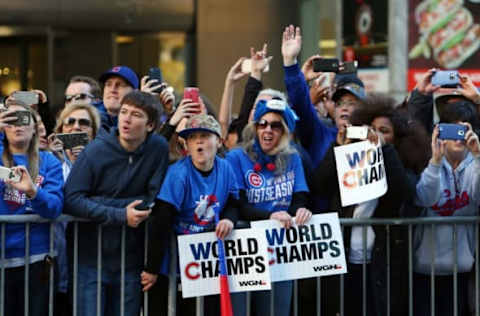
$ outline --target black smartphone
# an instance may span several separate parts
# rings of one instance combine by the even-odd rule
[[[146,201],[145,200],[134,208],[137,210],[144,211],[151,209],[155,204],[154,202]]]
[[[338,71],[339,74],[345,74],[356,73],[357,71],[357,61],[353,61],[349,62],[344,62],[343,65],[343,69]]]
[[[338,72],[339,68],[339,60],[336,58],[318,58],[313,60],[313,68],[314,72]]]
[[[30,125],[31,117],[31,113],[28,111],[16,111],[8,115],[8,117],[14,117],[18,118],[14,121],[7,122],[9,123],[7,124],[18,126],[26,126]]]
[[[70,133],[56,134],[55,137],[61,140],[63,144],[64,149],[71,149],[78,146],[85,146],[87,145],[89,141],[88,134],[85,132],[81,132],[77,133]]]
[[[154,85],[162,84],[163,80],[162,74],[160,68],[156,67],[151,67],[148,72],[148,74],[147,74],[149,78],[148,81],[155,79],[158,82]],[[163,91],[164,87],[161,87],[156,89],[152,92],[159,93],[159,94]]]

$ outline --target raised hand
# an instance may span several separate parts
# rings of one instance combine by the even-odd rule
[[[297,57],[300,52],[302,44],[302,40],[300,27],[296,27],[296,28],[292,25],[286,27],[283,33],[282,40],[282,44],[281,48],[283,59],[284,66],[289,66],[293,65],[297,63]]]

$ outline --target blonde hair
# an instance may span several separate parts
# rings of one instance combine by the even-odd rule
[[[100,117],[97,109],[91,105],[86,103],[77,103],[68,106],[63,109],[59,115],[54,130],[55,133],[62,133],[62,128],[65,120],[69,115],[75,111],[80,110],[86,110],[92,122],[92,138],[95,138],[97,134],[100,127]]]
[[[28,167],[27,169],[33,182],[36,183],[36,179],[38,175],[39,171],[39,135],[38,130],[37,119],[35,115],[36,112],[28,106],[22,102],[18,101],[7,101],[8,107],[13,106],[18,106],[23,107],[26,111],[30,112],[31,118],[34,124],[33,123],[34,132],[28,146],[26,154],[28,162]],[[10,168],[14,166],[13,156],[10,150],[7,135],[6,133],[3,141],[4,149],[2,155],[2,159],[4,166]]]
[[[290,157],[292,154],[297,152],[295,148],[290,145],[290,135],[289,130],[282,116],[281,121],[284,130],[278,145],[274,150],[272,154],[276,156],[275,161],[276,168],[274,173],[277,175],[285,172],[288,164],[290,161]],[[256,122],[249,122],[243,131],[242,135],[243,141],[239,146],[242,148],[252,161],[258,161],[258,155],[254,149],[254,144],[257,139],[256,126]]]

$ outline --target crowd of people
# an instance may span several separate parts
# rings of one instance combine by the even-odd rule
[[[7,224],[5,234],[5,286],[4,291],[5,315],[22,315],[26,304],[31,315],[47,315],[49,300],[48,271],[54,265],[54,313],[59,316],[72,315],[74,291],[76,315],[119,315],[122,309],[126,315],[138,316],[143,305],[143,293],[149,292],[148,308],[150,315],[168,315],[170,236],[214,231],[220,239],[227,237],[240,221],[277,220],[284,228],[307,224],[313,214],[336,211],[341,218],[380,218],[470,216],[477,215],[480,202],[480,144],[478,139],[480,94],[470,78],[460,72],[458,86],[445,88],[430,83],[437,69],[431,69],[400,104],[387,95],[366,94],[364,84],[355,73],[343,74],[314,71],[314,61],[321,57],[314,54],[300,66],[298,56],[303,45],[300,27],[288,26],[283,30],[281,49],[285,86],[276,90],[263,87],[262,79],[271,59],[265,45],[260,51],[250,48],[251,68],[249,72],[242,71],[243,56],[228,71],[218,114],[202,99],[179,98],[180,93],[166,83],[144,76],[140,78],[128,66],[116,66],[103,73],[98,80],[80,75],[72,77],[65,91],[65,103],[54,113],[45,93],[35,89],[39,104],[26,104],[13,94],[6,99],[0,112],[1,166],[10,168],[12,177],[0,182],[0,215],[36,214],[52,220],[64,213],[87,220],[77,223],[57,221],[54,227],[54,257],[50,256],[50,223],[43,223]],[[322,277],[321,305],[322,315],[358,315],[364,310],[370,315],[406,315],[408,311],[408,232],[405,226],[372,226],[344,227],[343,234],[348,273],[343,277],[343,309],[340,302],[340,276]],[[474,294],[469,286],[476,276],[473,270],[476,254],[475,224],[451,225],[444,224],[434,226],[414,226],[413,251],[413,315],[430,315],[433,289],[435,315],[467,315],[472,312],[467,298]],[[348,126],[368,126],[367,140],[382,147],[388,190],[384,196],[342,208],[334,149],[357,141],[346,136]],[[252,315],[270,314],[272,306],[276,315],[291,315],[293,281],[274,282],[273,306],[270,291],[252,292]],[[316,310],[316,284],[314,279],[299,280],[299,313],[312,316]],[[464,139],[448,140],[439,137],[439,122],[464,125]],[[240,113],[232,117],[234,89],[240,80],[247,77]],[[236,293],[231,295],[234,315],[246,315],[246,293]],[[177,315],[194,315],[196,302],[178,295]],[[205,297],[205,315],[219,315],[218,296]],[[84,143],[68,146],[62,135],[85,133]],[[73,290],[73,242],[78,246],[75,281],[77,289]],[[253,172],[264,180],[261,188],[249,178]],[[26,268],[28,272],[28,305],[24,301]],[[431,287],[432,261],[436,283]],[[20,112],[26,113],[27,121],[20,123]],[[145,230],[148,224],[148,248],[145,244]],[[102,267],[100,281],[97,267],[100,259]],[[453,295],[454,281],[459,293]],[[285,190],[274,190],[277,183]]]

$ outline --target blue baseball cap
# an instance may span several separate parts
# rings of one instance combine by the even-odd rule
[[[345,93],[351,93],[356,97],[361,100],[366,97],[365,88],[363,82],[355,75],[347,74],[349,75],[337,75],[335,80],[337,88],[332,96],[332,100],[335,102],[339,100]]]
[[[130,68],[126,66],[115,66],[104,73],[100,76],[99,80],[101,83],[105,83],[105,82],[109,77],[113,76],[117,76],[122,78],[130,85],[135,89],[139,89],[139,81],[137,76],[135,72]]]
[[[296,122],[298,120],[298,116],[296,114],[284,100],[275,99],[267,100],[262,100],[258,101],[255,108],[254,118],[252,119],[256,122],[260,122],[259,121],[266,113],[273,112],[279,113],[283,118],[291,134],[294,131]]]

